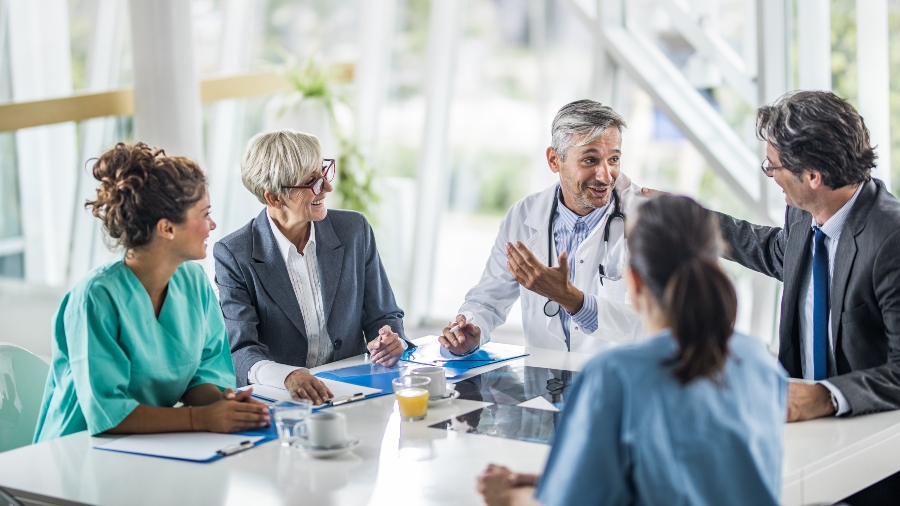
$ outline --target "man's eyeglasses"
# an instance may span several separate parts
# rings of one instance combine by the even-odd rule
[[[779,169],[783,169],[786,167],[780,166],[772,166],[767,158],[762,161],[761,168],[765,175],[769,177],[773,177],[774,170]]]
[[[322,191],[324,187],[324,183],[333,181],[336,172],[334,159],[323,159],[323,163],[322,170],[323,176],[306,185],[282,186],[282,189],[310,189],[314,195],[319,195]]]

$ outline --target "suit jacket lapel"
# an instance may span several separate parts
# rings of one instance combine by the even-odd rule
[[[876,199],[876,184],[872,182],[865,182],[853,207],[849,212],[840,237],[835,255],[831,298],[832,340],[834,344],[835,359],[840,348],[841,332],[841,318],[843,311],[843,300],[857,251],[856,237],[864,228],[873,205]],[[835,368],[840,361],[836,361]],[[846,371],[838,371],[839,374]]]
[[[326,218],[316,223],[316,252],[319,268],[324,310],[325,322],[329,320],[340,283],[344,259],[344,247],[333,228],[330,218],[326,214]]]
[[[267,216],[265,208],[254,221],[252,255],[254,262],[253,267],[258,276],[263,287],[276,304],[281,309],[302,335],[306,337],[305,326],[299,304],[290,282],[286,265],[277,244]]]
[[[806,270],[810,255],[810,243],[812,238],[811,215],[804,212],[790,224],[793,230],[789,235],[784,258],[784,294],[782,310],[779,354],[782,364],[792,377],[802,377],[800,337],[798,318],[798,310],[802,295],[800,291],[802,275]]]
[[[841,318],[843,311],[843,301],[849,277],[857,251],[856,237],[847,230],[843,230],[841,234],[835,255],[834,264],[834,269],[831,287],[832,291],[830,309],[832,328],[832,340],[835,352],[840,349],[841,325]],[[842,373],[836,369],[840,361],[836,361],[834,366],[838,374]]]

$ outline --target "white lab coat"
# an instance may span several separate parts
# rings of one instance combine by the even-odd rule
[[[539,260],[547,265],[548,248],[552,242],[548,236],[549,216],[558,183],[554,183],[551,187],[527,197],[514,204],[502,221],[496,240],[480,280],[467,294],[459,312],[482,330],[481,343],[489,342],[491,332],[506,320],[510,308],[517,298],[521,297],[526,346],[566,351],[565,336],[559,316],[547,317],[542,309],[547,299],[521,286],[514,280],[507,267],[506,242],[522,241]],[[598,266],[604,257],[603,232],[607,220],[614,208],[609,205],[605,216],[574,253],[569,251],[569,262],[575,269],[574,285],[587,296],[595,298],[597,302],[599,327],[593,334],[586,334],[574,320],[570,320],[571,352],[594,353],[621,343],[636,342],[642,334],[642,325],[639,317],[630,306],[624,280],[616,281],[605,280],[602,286],[598,274]],[[633,184],[627,176],[621,173],[616,185],[620,198],[620,206],[627,219],[643,197],[640,188]],[[609,256],[614,259],[624,258],[625,247],[624,228],[617,219],[610,228],[609,249],[615,252]],[[553,243],[554,266],[558,254]]]

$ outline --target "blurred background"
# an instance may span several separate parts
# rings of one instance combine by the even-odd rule
[[[454,316],[468,289],[478,281],[504,213],[517,200],[554,182],[545,158],[553,115],[565,103],[586,97],[611,105],[627,119],[621,168],[639,185],[690,195],[708,207],[759,223],[781,224],[784,213],[783,195],[758,169],[764,154],[754,131],[755,109],[792,89],[832,89],[859,108],[878,147],[879,167],[874,173],[896,191],[900,181],[890,162],[900,154],[900,0],[107,0],[0,0],[0,341],[14,342],[48,357],[51,317],[66,290],[90,269],[115,257],[106,246],[98,223],[82,206],[95,188],[89,160],[120,141],[143,141],[198,160],[209,174],[216,240],[246,224],[262,207],[240,182],[239,160],[249,137],[266,129],[292,127],[321,137],[325,157],[338,158],[338,187],[328,206],[363,211],[374,225],[379,249],[412,338],[436,331]],[[777,282],[724,262],[740,293],[738,328],[774,343],[780,288]],[[518,303],[495,339],[516,342],[522,327]]]

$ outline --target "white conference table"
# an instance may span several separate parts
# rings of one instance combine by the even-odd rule
[[[163,504],[218,505],[285,505],[293,504],[366,505],[456,505],[482,504],[476,489],[476,476],[490,463],[498,463],[523,472],[540,472],[549,453],[548,445],[428,428],[433,424],[488,404],[458,399],[440,408],[430,408],[425,421],[401,422],[391,395],[333,408],[347,415],[349,432],[363,441],[353,452],[331,459],[312,459],[300,452],[272,442],[208,464],[195,463],[95,450],[91,448],[110,439],[91,437],[84,432],[0,454],[0,485],[26,504],[154,505]],[[900,470],[900,411],[846,419],[826,419],[786,425],[783,504],[792,505],[834,502]],[[591,358],[587,355],[531,349],[524,365],[577,371]],[[364,357],[356,357],[322,367],[316,371],[363,363]],[[510,362],[472,370],[477,373],[500,367]]]

